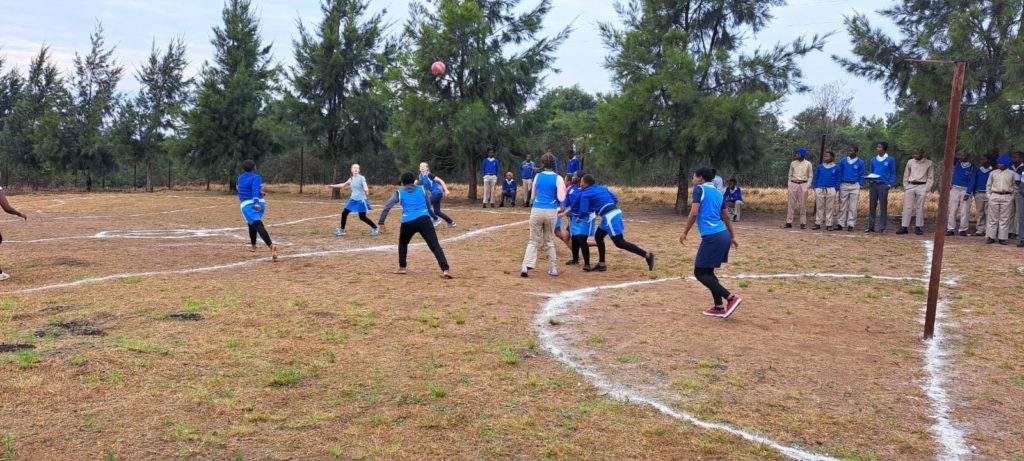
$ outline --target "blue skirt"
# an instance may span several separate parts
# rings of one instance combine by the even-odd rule
[[[248,225],[250,225],[257,221],[262,220],[262,218],[267,209],[267,206],[265,200],[260,199],[259,202],[261,208],[260,212],[256,210],[253,201],[247,201],[242,203],[241,208],[242,213]]]
[[[624,224],[621,209],[617,209],[603,215],[599,228],[612,237],[624,234]]]
[[[732,240],[730,233],[726,230],[711,234],[703,237],[695,259],[695,268],[718,268],[724,263],[728,263],[728,257]]]
[[[368,201],[369,200],[360,200],[350,199],[346,204],[345,208],[351,212],[359,213],[371,211],[372,207]]]
[[[570,219],[570,235],[574,236],[581,235],[585,235],[592,238],[595,234],[596,228],[596,219],[590,216],[585,217],[578,217]]]

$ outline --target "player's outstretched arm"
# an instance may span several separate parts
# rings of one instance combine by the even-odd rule
[[[7,214],[15,215],[27,220],[27,216],[23,213],[12,206],[9,202],[7,198],[6,193],[0,190],[0,206]]]

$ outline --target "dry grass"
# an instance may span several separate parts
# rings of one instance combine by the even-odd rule
[[[526,226],[514,226],[444,246],[458,279],[444,282],[428,252],[417,248],[410,253],[410,276],[394,278],[395,253],[355,253],[255,263],[230,270],[174,275],[141,275],[64,289],[10,295],[15,290],[112,274],[193,268],[266,257],[246,252],[241,230],[185,239],[78,239],[23,243],[13,241],[90,235],[111,230],[221,229],[241,226],[236,202],[222,193],[179,191],[173,193],[15,196],[13,202],[30,213],[30,222],[0,221],[5,238],[0,263],[15,277],[0,285],[0,342],[34,344],[31,354],[0,354],[0,439],[17,459],[336,459],[775,459],[778,453],[724,434],[698,429],[639,406],[612,401],[539,349],[532,322],[542,298],[533,293],[691,273],[695,243],[682,248],[675,242],[681,219],[665,210],[627,213],[628,239],[660,253],[657,270],[650,274],[640,259],[614,249],[608,254],[613,271],[597,275],[568,270],[556,279],[516,275],[526,238]],[[921,363],[916,320],[923,297],[910,283],[860,279],[843,281],[752,281],[739,291],[750,294],[742,312],[729,322],[707,322],[698,313],[707,295],[692,284],[679,283],[620,293],[584,307],[584,323],[565,323],[618,380],[640,384],[666,383],[663,396],[684,410],[808,448],[854,459],[928,457],[938,448],[925,432],[930,423],[919,388]],[[978,258],[997,258],[1005,249],[979,247],[973,239],[969,251],[952,251],[954,272],[969,277],[955,289],[954,318],[965,323],[956,340],[955,419],[970,423],[973,444],[996,460],[1024,454],[1015,419],[1023,410],[1024,386],[1017,384],[1024,351],[1016,308],[996,301],[1020,288],[995,283],[1015,276],[1010,261],[974,273]],[[854,237],[862,248],[849,251],[851,240],[837,235],[793,234],[754,221],[738,226],[743,246],[724,273],[818,270],[898,275],[920,274],[924,254],[912,239]],[[267,223],[286,254],[367,247],[394,242],[397,216],[387,234],[376,239],[355,219],[344,240],[331,236],[341,204],[324,200],[325,192],[291,196],[272,186]],[[453,199],[449,210],[461,227],[442,231],[442,238],[527,219],[524,209],[493,214]],[[69,320],[87,320],[106,336],[33,334]],[[661,189],[623,189],[621,196],[631,204],[664,204]],[[175,311],[202,314],[200,321],[173,320]],[[380,203],[392,189],[374,186],[371,201]]]

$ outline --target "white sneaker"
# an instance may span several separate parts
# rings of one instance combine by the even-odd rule
[[[449,229],[458,227],[457,226],[457,225],[454,221],[452,222],[447,224],[446,227]]]
[[[2,281],[6,280],[10,278],[10,276],[9,274],[0,272],[0,281]]]
[[[438,227],[443,221],[442,219],[438,218],[433,221],[433,227]]]

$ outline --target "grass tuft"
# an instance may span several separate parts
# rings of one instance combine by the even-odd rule
[[[269,383],[270,386],[275,387],[288,387],[296,384],[302,379],[302,371],[294,367],[289,369],[276,369],[273,373],[273,375]]]

